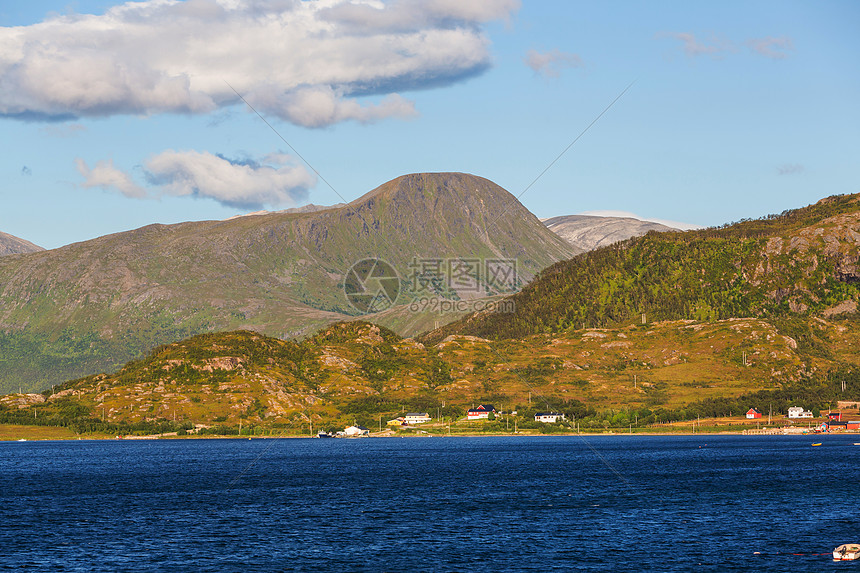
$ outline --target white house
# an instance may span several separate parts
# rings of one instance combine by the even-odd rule
[[[536,413],[534,417],[535,421],[545,423],[555,423],[559,420],[566,420],[564,413],[556,413],[552,412],[548,413],[544,413]]]
[[[807,411],[800,407],[788,407],[788,418],[792,419],[809,418],[813,418],[813,415],[811,411]]]
[[[351,426],[346,428],[343,432],[344,436],[351,437],[369,435],[370,432],[369,429],[359,426]]]
[[[427,413],[406,413],[405,416],[405,422],[408,424],[416,424],[425,423],[431,421],[431,416]]]

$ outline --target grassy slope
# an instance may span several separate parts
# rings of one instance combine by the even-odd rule
[[[316,425],[342,426],[356,422],[370,426],[408,410],[432,411],[444,405],[447,416],[460,415],[472,404],[490,402],[506,409],[528,410],[531,393],[531,409],[585,407],[597,410],[681,409],[701,400],[735,397],[757,391],[796,388],[842,365],[859,363],[860,323],[854,320],[812,320],[809,327],[826,347],[824,354],[809,351],[762,319],[736,319],[712,322],[670,321],[612,329],[575,330],[556,335],[535,335],[520,341],[495,341],[456,335],[430,348],[365,322],[333,325],[301,343],[284,341],[245,331],[202,335],[154,350],[147,359],[132,362],[115,374],[92,376],[58,387],[45,403],[25,402],[21,396],[6,396],[0,402],[13,410],[20,404],[39,410],[40,418],[79,407],[93,417],[130,423],[164,420],[195,423],[298,428],[312,419]]]

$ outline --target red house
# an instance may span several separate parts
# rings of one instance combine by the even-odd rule
[[[490,412],[495,412],[495,409],[493,405],[482,404],[475,408],[472,408],[467,411],[467,420],[474,420],[487,419]]]
[[[831,412],[827,414],[828,419],[838,421],[842,421],[842,412]]]
[[[762,417],[762,413],[755,408],[751,408],[747,411],[746,415],[746,419],[755,419],[760,418]]]

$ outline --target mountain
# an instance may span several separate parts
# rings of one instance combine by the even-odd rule
[[[383,327],[358,321],[331,325],[301,341],[285,341],[246,331],[204,334],[161,347],[111,374],[91,375],[38,395],[11,395],[0,399],[0,421],[22,423],[28,418],[92,429],[101,424],[121,424],[124,429],[162,427],[174,417],[183,423],[258,426],[262,428],[298,428],[310,420],[335,427],[357,422],[368,426],[404,411],[431,411],[438,407],[447,416],[459,417],[470,404],[489,403],[520,412],[520,429],[535,409],[567,412],[588,428],[597,429],[739,414],[752,407],[784,414],[789,405],[821,410],[860,399],[860,320],[856,306],[860,296],[860,195],[830,197],[810,206],[761,219],[696,231],[652,233],[591,251],[550,266],[517,294],[495,300],[497,311],[481,311],[415,339],[406,339]],[[391,200],[403,185],[369,197],[380,204]],[[387,310],[389,320],[405,320],[396,309]]]
[[[570,215],[553,217],[542,221],[546,226],[576,248],[582,251],[588,251],[634,237],[641,236],[652,230],[659,232],[678,230],[661,224],[627,217],[611,217],[580,215]]]
[[[43,251],[44,249],[23,239],[1,232],[0,233],[0,256],[14,254],[29,253]]]
[[[685,319],[710,320],[745,317],[768,317],[790,323],[795,317],[826,316],[856,312],[860,293],[860,194],[826,198],[813,205],[758,220],[747,220],[721,227],[694,231],[654,233],[589,252],[546,268],[535,280],[509,299],[514,312],[478,312],[430,333],[421,340],[430,344],[454,333],[497,339],[508,339],[586,327],[612,326],[644,321]]]
[[[407,304],[420,297],[437,296],[465,300],[514,291],[547,265],[571,256],[577,251],[549,230],[508,192],[484,178],[456,173],[406,175],[392,180],[346,206],[317,211],[261,214],[227,220],[149,226],[43,252],[0,259],[0,373],[0,390],[39,389],[88,373],[111,370],[155,346],[212,330],[247,329],[282,338],[305,337],[322,326],[396,303]]]

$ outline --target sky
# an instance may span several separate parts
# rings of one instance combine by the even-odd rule
[[[396,176],[417,172],[462,171],[486,177],[513,193],[539,218],[582,213],[631,213],[647,219],[711,226],[804,206],[830,195],[860,192],[860,3],[853,1],[606,2],[559,0],[394,0],[387,2],[356,0],[148,0],[126,3],[97,0],[0,0],[0,230],[50,248],[156,223],[219,219],[255,211],[351,201]]]

